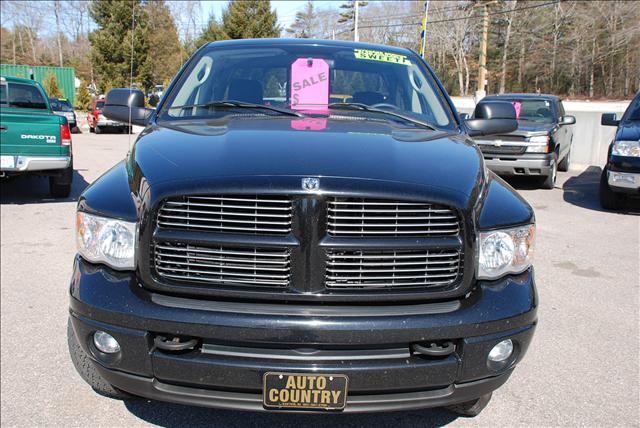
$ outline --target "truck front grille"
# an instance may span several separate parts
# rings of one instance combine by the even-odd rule
[[[160,277],[175,281],[204,283],[214,285],[233,285],[256,286],[285,287],[289,284],[290,274],[290,252],[286,249],[242,248],[180,244],[165,242],[158,242],[153,247],[153,253],[152,257],[155,270]]]
[[[455,282],[461,274],[461,265],[462,253],[457,250],[413,250],[391,251],[369,250],[365,251],[355,250],[346,251],[327,251],[327,268],[325,280],[326,287],[336,289],[361,288],[379,289],[401,287],[441,287],[449,285]]]
[[[479,145],[480,149],[483,154],[496,154],[501,155],[499,154],[510,155],[518,155],[526,153],[526,146],[522,145],[523,146],[511,146],[507,145],[503,146],[487,145]]]
[[[218,195],[214,196],[183,196],[165,200],[158,213],[157,225],[162,228],[188,230],[198,230],[225,233],[235,233],[273,235],[285,235],[291,232],[292,216],[292,204],[291,199],[285,197],[265,195]]]
[[[452,236],[458,235],[460,229],[458,217],[452,210],[446,207],[422,202],[412,202],[375,199],[351,198],[336,197],[328,200],[328,234],[337,237],[354,237],[372,238],[376,237],[393,238]]]

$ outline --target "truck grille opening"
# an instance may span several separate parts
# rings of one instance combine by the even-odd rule
[[[516,155],[525,154],[527,146],[512,146],[504,145],[506,146],[483,145],[479,145],[480,149],[483,154],[499,154],[512,155]]]
[[[290,251],[286,249],[239,248],[159,242],[153,246],[152,260],[156,273],[163,278],[183,282],[195,282],[216,285],[235,285],[281,287],[287,287],[290,279]]]
[[[346,251],[328,251],[325,283],[327,288],[338,289],[361,288],[379,289],[401,287],[445,287],[456,282],[461,274],[461,267],[462,253],[458,250],[413,250],[391,251],[367,250],[369,251],[350,250]]]
[[[338,237],[393,238],[452,236],[458,235],[460,229],[458,217],[455,212],[444,206],[421,202],[394,201],[379,199],[349,198],[337,197],[328,199],[328,231],[329,235]]]
[[[162,204],[158,213],[157,222],[158,226],[162,228],[188,230],[195,230],[225,233],[234,233],[276,235],[285,235],[291,232],[293,210],[291,198],[267,195],[219,195],[217,196],[184,196],[167,199]]]

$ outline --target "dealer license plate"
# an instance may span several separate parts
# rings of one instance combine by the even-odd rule
[[[15,167],[15,163],[14,156],[0,156],[0,168],[13,168]]]
[[[264,374],[263,404],[265,408],[278,409],[290,409],[341,410],[345,408],[348,385],[348,379],[346,375],[279,373],[270,372]]]

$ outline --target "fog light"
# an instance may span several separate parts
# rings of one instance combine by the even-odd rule
[[[507,339],[500,342],[493,347],[489,353],[488,360],[494,362],[501,362],[505,361],[512,355],[514,347],[511,339]]]
[[[109,334],[103,331],[97,331],[94,333],[93,338],[94,343],[97,349],[102,352],[110,354],[119,352],[121,348],[119,344],[115,338]]]

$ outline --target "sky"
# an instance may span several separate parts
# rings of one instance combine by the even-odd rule
[[[303,10],[307,2],[308,1],[271,1],[272,8],[276,10],[277,12],[279,23],[285,28],[289,26],[295,19],[296,13]],[[203,17],[206,19],[212,11],[218,19],[221,17],[222,13],[228,2],[226,1],[202,1],[202,5]],[[313,1],[314,6],[317,8],[333,7],[338,8],[342,4],[346,2],[342,0],[336,1]]]

